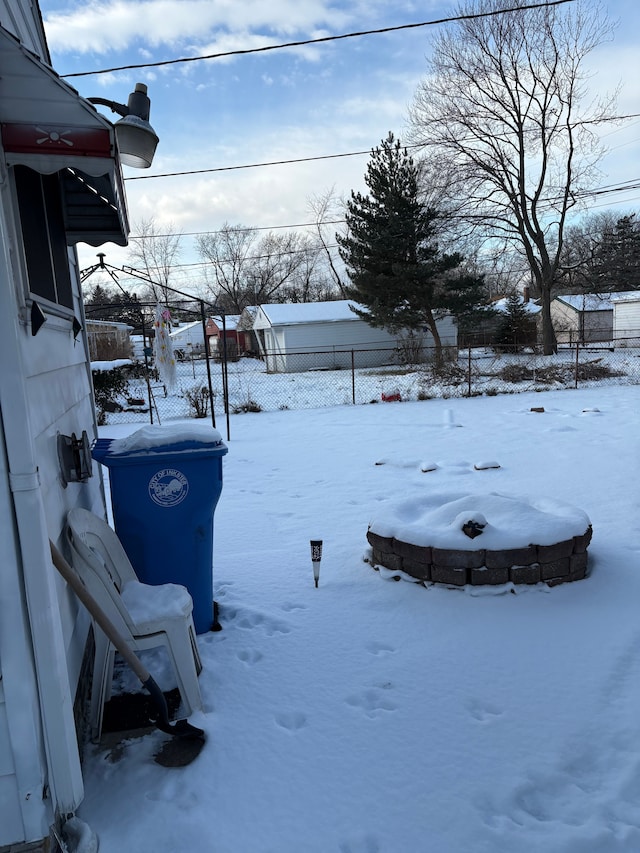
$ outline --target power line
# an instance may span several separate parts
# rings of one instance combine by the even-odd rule
[[[152,175],[137,175],[125,178],[126,181],[194,175],[208,173],[230,171],[307,162],[340,158],[371,154],[371,149],[367,150],[337,154],[323,155],[257,163],[241,165],[210,168]],[[420,146],[414,145],[402,147],[413,148]]]
[[[294,47],[304,46],[365,36],[438,25],[446,23],[483,18],[507,13],[561,5],[576,0],[550,0],[546,2],[519,6],[486,12],[448,17],[429,21],[354,32],[337,35],[264,46],[256,48],[241,49],[194,57],[184,57],[168,60],[119,66],[99,70],[70,73],[60,76],[64,78],[89,76],[126,70],[157,67],[189,62],[260,53]]]
[[[345,222],[344,218],[335,220],[324,220],[321,222],[299,223],[284,225],[262,226],[232,226],[230,230],[237,232],[268,231],[275,230],[314,227],[321,225],[341,224]],[[223,233],[224,229],[219,229],[215,231],[181,232],[162,234],[155,233],[129,236],[129,240],[139,240],[159,238],[168,238],[188,236],[198,236]]]
[[[125,177],[125,181],[143,180],[182,176],[187,176],[211,173],[293,164],[366,155],[371,155],[372,148],[365,150],[334,154],[319,155],[302,158],[295,158],[230,166],[208,168],[150,175],[136,175]],[[581,125],[627,120],[633,118],[640,118],[640,114],[629,114],[625,115],[607,116],[597,119],[586,119],[577,123]],[[414,143],[401,146],[405,149],[419,149],[424,147],[424,143]]]
[[[325,225],[337,225],[345,223],[346,219],[333,219],[320,222],[297,223],[282,225],[258,226],[233,226],[231,230],[235,232],[268,231],[314,227]],[[611,184],[589,190],[582,191],[579,195],[583,197],[594,197],[632,190],[640,188],[640,179],[630,179],[619,184]],[[150,234],[130,235],[129,240],[134,241],[139,241],[151,239],[182,237],[196,237],[206,235],[222,234],[225,228],[212,231],[184,232],[178,232],[162,234]]]

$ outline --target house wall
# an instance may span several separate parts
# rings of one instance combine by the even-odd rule
[[[550,306],[552,325],[553,325],[558,343],[572,343],[577,339],[579,326],[579,315],[574,309],[557,299],[553,299]]]
[[[0,0],[0,22],[4,28],[21,39],[25,46],[38,55],[42,55],[42,46],[45,42],[45,38],[40,17],[36,3],[26,3],[22,0]]]
[[[90,357],[91,361],[103,361],[133,357],[133,345],[130,333],[133,328],[123,323],[115,323],[91,321],[87,321],[86,326]]]
[[[184,327],[175,329],[170,336],[174,349],[186,349],[189,345],[196,350],[204,348],[204,336],[201,321]]]
[[[613,311],[606,309],[594,311],[579,311],[556,298],[551,304],[551,316],[558,343],[574,343],[578,341],[586,343],[611,341],[613,333]]]
[[[397,356],[399,336],[371,326],[358,318],[338,321],[303,323],[263,328],[266,369],[270,372],[302,372],[306,370],[358,368],[380,366],[393,362]],[[443,346],[455,346],[457,341],[457,329],[454,321],[450,316],[437,320]],[[423,336],[425,349],[434,345],[431,333],[424,332]]]
[[[616,344],[620,346],[631,346],[640,347],[640,299],[614,303],[613,316],[613,339]]]
[[[598,311],[590,311],[584,313],[584,342],[608,342],[612,340],[613,334],[613,310],[602,310]]]
[[[24,247],[11,169],[6,169],[4,154],[0,148],[0,528],[0,794],[0,847],[38,841],[47,837],[56,814],[74,813],[82,799],[83,789],[73,712],[73,704],[90,621],[53,568],[49,550],[49,539],[63,547],[62,533],[67,510],[78,505],[104,514],[104,496],[99,474],[85,484],[73,483],[64,488],[58,455],[58,433],[96,436],[86,335],[83,331],[74,341],[72,326],[73,316],[85,326],[74,250],[67,252],[72,271],[73,305],[70,310],[38,298],[47,320],[35,336],[32,332]],[[36,1],[0,0],[0,23],[36,54],[49,60]]]
[[[58,433],[80,436],[84,429],[92,439],[96,433],[91,390],[86,336],[73,340],[72,321],[74,314],[84,326],[74,251],[69,251],[74,297],[72,312],[42,301],[47,320],[36,335],[32,335],[21,241],[10,180],[5,177],[0,194],[0,329],[3,363],[12,365],[0,375],[0,426],[3,444],[0,487],[6,499],[0,501],[0,524],[3,530],[0,566],[0,658],[3,707],[0,725],[0,751],[3,756],[0,808],[0,845],[46,838],[55,810],[74,811],[83,795],[72,707],[90,622],[53,568],[49,553],[48,538],[61,545],[66,512],[77,504],[104,514],[103,492],[99,475],[86,483],[63,483],[58,455]]]
[[[358,359],[360,367],[386,364],[393,360],[398,337],[379,329],[375,329],[358,319],[350,320],[323,323],[295,324],[265,330],[265,345],[267,352],[267,370],[274,372],[300,372],[312,369],[335,369],[351,367],[351,350],[359,350]]]

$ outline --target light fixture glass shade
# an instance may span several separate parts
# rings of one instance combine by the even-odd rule
[[[147,168],[151,165],[159,139],[149,122],[133,114],[129,114],[114,124],[121,162],[126,165],[138,168]]]

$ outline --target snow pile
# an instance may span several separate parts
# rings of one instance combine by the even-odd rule
[[[395,505],[389,506],[373,518],[369,526],[371,531],[381,536],[393,538],[419,546],[431,546],[443,549],[474,550],[479,547],[495,550],[523,548],[531,544],[550,545],[584,534],[591,522],[585,512],[566,503],[550,498],[527,498],[496,493],[484,494],[426,493],[416,492]],[[485,524],[480,541],[472,541],[461,528],[469,519]]]
[[[120,454],[149,451],[159,447],[168,445],[177,446],[178,451],[181,444],[194,443],[216,445],[222,442],[222,437],[219,431],[210,425],[204,423],[188,422],[181,422],[164,425],[147,425],[137,430],[128,436],[113,440],[109,448],[109,454]]]
[[[191,612],[192,606],[191,597],[184,586],[170,583],[153,586],[136,581],[128,581],[121,591],[121,598],[133,621],[137,624],[151,623],[163,618],[176,618],[181,617]]]

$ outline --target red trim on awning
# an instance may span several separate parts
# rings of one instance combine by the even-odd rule
[[[109,130],[95,127],[57,125],[45,124],[17,124],[2,123],[1,128],[2,144],[6,153],[35,154],[45,153],[51,155],[110,158],[114,156],[111,144],[111,136]]]

